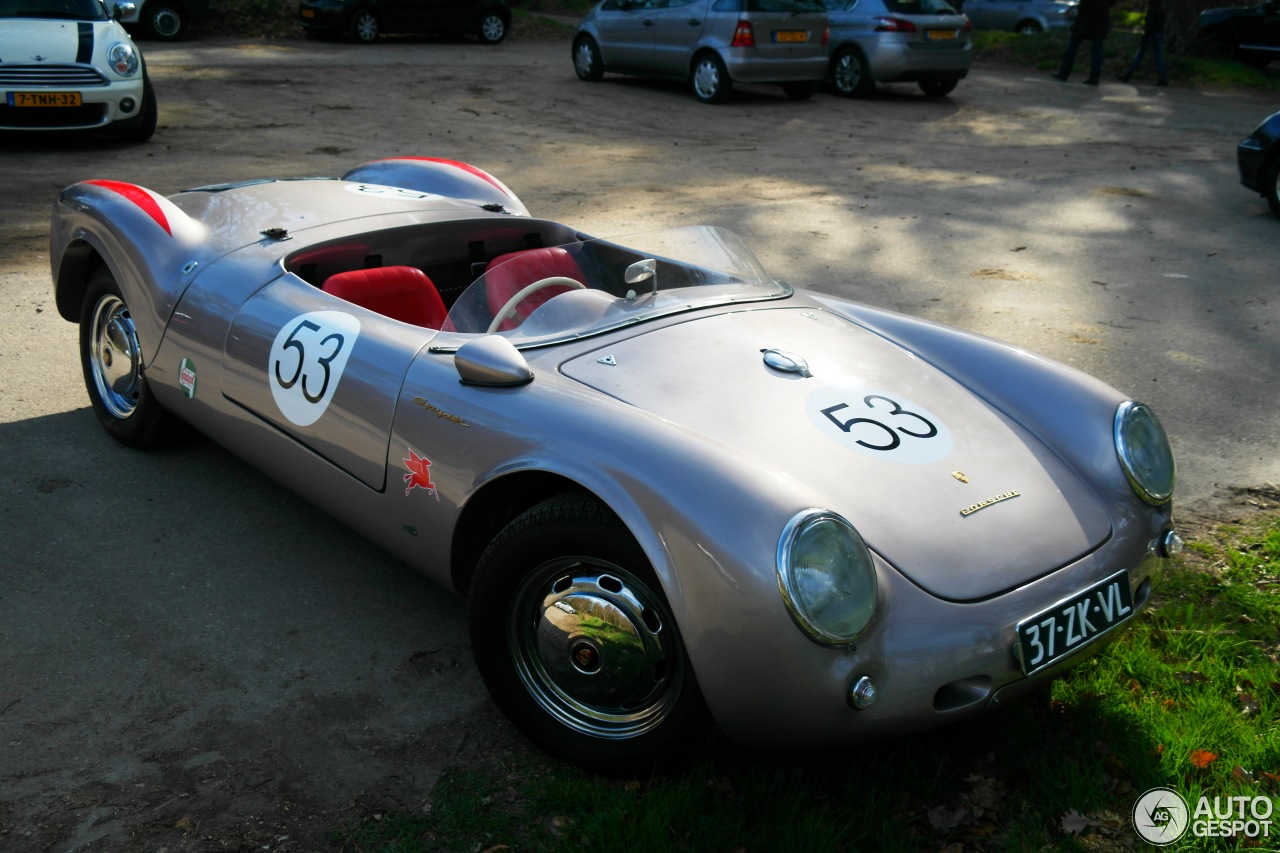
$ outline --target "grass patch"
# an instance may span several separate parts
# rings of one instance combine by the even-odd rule
[[[498,756],[447,769],[423,815],[373,815],[341,826],[333,833],[334,848],[351,853],[414,853],[418,851],[754,851],[1086,851],[1146,849],[1131,829],[1130,814],[1139,795],[1155,786],[1173,787],[1194,805],[1198,796],[1270,796],[1277,806],[1271,835],[1263,849],[1276,849],[1280,820],[1280,514],[1204,535],[1158,579],[1156,601],[1117,642],[1044,692],[980,720],[819,757],[766,756],[725,745],[692,770],[675,777],[628,782],[604,779],[532,754]],[[1248,847],[1241,839],[1197,839],[1187,835],[1176,849],[1212,851]]]

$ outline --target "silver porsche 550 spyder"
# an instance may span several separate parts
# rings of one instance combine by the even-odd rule
[[[694,226],[606,241],[531,215],[506,185],[484,171],[451,160],[400,158],[363,164],[339,179],[270,180],[200,187],[166,197],[128,182],[89,180],[64,189],[53,207],[51,263],[59,314],[78,325],[84,377],[95,414],[113,438],[138,449],[161,441],[180,418],[467,600],[475,661],[497,703],[519,728],[548,752],[608,773],[645,772],[687,763],[716,733],[764,748],[826,746],[968,718],[1048,681],[1107,644],[1150,599],[1153,570],[1180,545],[1170,517],[1175,468],[1168,440],[1152,410],[1091,377],[992,340],[775,281],[738,237],[720,228]]]

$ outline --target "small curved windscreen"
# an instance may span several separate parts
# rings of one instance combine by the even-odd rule
[[[0,0],[0,18],[41,18],[65,20],[103,21],[109,19],[106,10],[101,0]]]
[[[519,348],[571,340],[676,313],[718,305],[784,298],[792,293],[789,286],[770,277],[745,243],[732,232],[713,226],[692,226],[639,234],[615,240],[589,240],[551,247],[536,247],[492,259],[484,273],[454,302],[442,331],[465,334],[501,334]]]

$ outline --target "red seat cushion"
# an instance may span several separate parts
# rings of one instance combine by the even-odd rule
[[[564,248],[549,247],[521,251],[498,256],[488,263],[485,274],[487,298],[490,310],[495,316],[511,298],[526,286],[549,277],[564,276],[585,284],[584,276],[577,262]],[[522,319],[551,298],[573,288],[565,286],[550,286],[527,296],[515,311]],[[513,328],[514,324],[508,320],[501,326],[503,330]]]
[[[439,330],[448,314],[436,288],[427,275],[419,269],[406,266],[388,266],[348,271],[331,276],[324,282],[322,290],[379,314],[410,324]]]

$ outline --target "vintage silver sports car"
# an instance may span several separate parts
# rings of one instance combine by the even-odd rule
[[[167,197],[130,183],[92,179],[64,189],[53,207],[51,263],[59,314],[80,326],[80,357],[93,410],[110,435],[135,448],[160,442],[179,417],[467,600],[475,660],[496,701],[518,727],[549,752],[607,772],[641,772],[688,762],[718,729],[736,741],[774,748],[826,746],[968,718],[1048,681],[1107,643],[1149,600],[1155,567],[1180,544],[1170,516],[1175,467],[1167,438],[1151,409],[1077,371],[982,337],[785,284],[769,275],[739,238],[717,227],[689,227],[606,241],[531,215],[505,185],[484,171],[448,160],[402,158],[363,164],[339,179],[270,180],[196,188]]]

